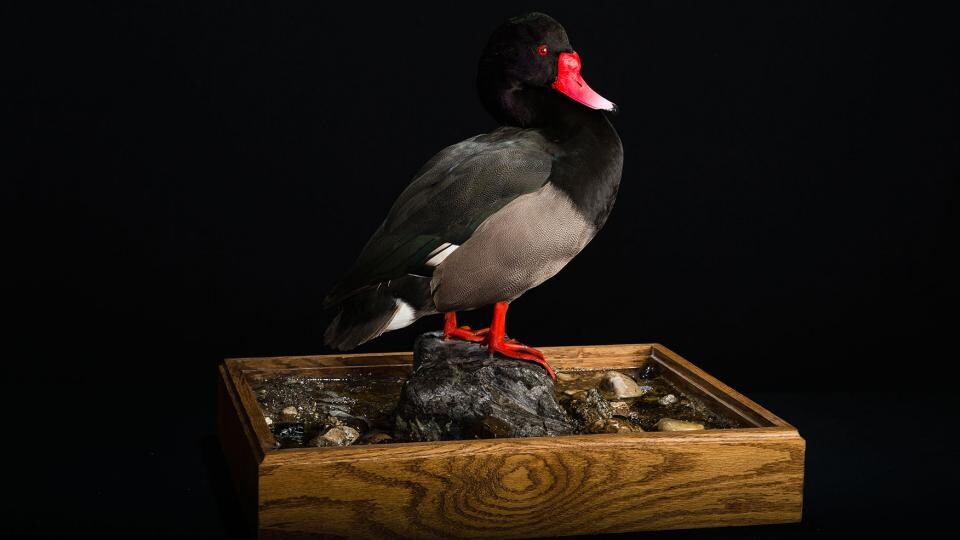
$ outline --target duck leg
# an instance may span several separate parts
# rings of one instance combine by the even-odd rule
[[[456,316],[456,312],[448,312],[444,314],[444,320],[443,337],[446,339],[460,339],[477,343],[484,342],[489,329],[482,329],[474,331],[468,326],[457,326]]]
[[[552,379],[556,378],[553,369],[546,360],[542,352],[536,349],[522,344],[515,339],[505,340],[505,318],[509,302],[502,301],[495,304],[493,318],[490,328],[486,332],[486,343],[491,354],[498,353],[511,358],[533,362],[543,367]]]

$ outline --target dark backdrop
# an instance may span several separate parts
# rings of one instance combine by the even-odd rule
[[[312,2],[157,2],[93,7],[33,5],[31,10],[3,7],[5,126],[13,138],[3,165],[4,303],[12,345],[7,368],[11,416],[26,428],[15,457],[40,457],[43,465],[25,472],[23,530],[46,532],[51,524],[171,532],[191,527],[207,536],[232,532],[233,511],[212,434],[215,365],[222,357],[323,353],[321,299],[354,259],[412,173],[441,147],[494,127],[474,96],[475,65],[488,33],[506,17],[533,9],[546,10],[566,26],[592,86],[623,109],[614,121],[626,148],[621,196],[604,230],[562,273],[514,303],[509,331],[534,346],[660,341],[797,424],[811,442],[807,528],[861,523],[877,508],[861,497],[893,484],[882,519],[935,515],[941,508],[903,495],[917,481],[939,498],[941,470],[927,460],[948,455],[943,431],[926,431],[925,452],[899,471],[889,442],[877,433],[921,423],[952,424],[951,381],[935,372],[954,360],[958,266],[954,260],[959,163],[957,19],[947,12],[895,4],[654,2],[534,4],[501,2],[440,7]],[[440,324],[432,317],[360,348],[367,351],[408,350],[415,335]],[[466,316],[481,324],[488,311]]]

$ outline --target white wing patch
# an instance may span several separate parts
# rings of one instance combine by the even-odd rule
[[[426,266],[435,267],[442,263],[445,259],[457,249],[459,245],[448,243],[444,243],[439,246],[428,255],[428,260],[424,263]]]
[[[384,331],[391,331],[406,327],[413,323],[417,319],[414,308],[407,303],[399,299],[395,299],[397,307],[393,316]]]

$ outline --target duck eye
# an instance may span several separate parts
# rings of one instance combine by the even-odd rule
[[[549,51],[547,45],[543,44],[542,44],[537,47],[536,51],[539,56],[543,57],[547,56],[547,55]]]

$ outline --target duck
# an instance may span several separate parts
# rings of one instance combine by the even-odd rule
[[[347,351],[388,332],[406,327],[422,317],[443,313],[443,338],[485,344],[490,354],[536,363],[553,378],[556,374],[541,351],[506,336],[506,313],[511,302],[555,275],[585,248],[606,223],[616,199],[622,175],[623,145],[609,117],[618,110],[616,105],[592,89],[583,78],[581,61],[562,25],[545,13],[530,13],[506,20],[491,35],[481,55],[477,73],[477,90],[482,104],[500,127],[444,148],[423,165],[397,199],[352,266],[324,299],[324,308],[337,310],[323,335],[326,346]],[[476,330],[457,324],[457,313],[493,305],[490,327]]]

